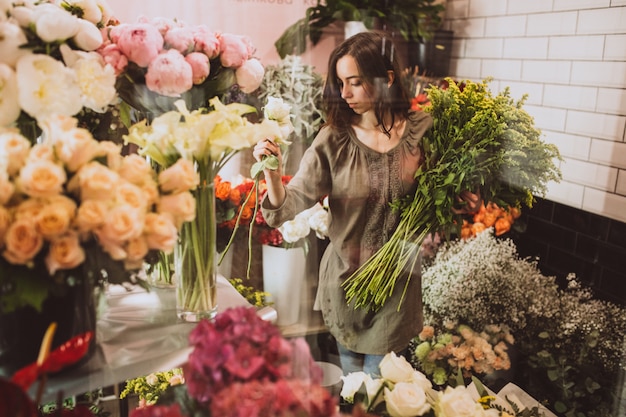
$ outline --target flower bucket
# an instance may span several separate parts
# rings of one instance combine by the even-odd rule
[[[214,184],[212,179],[207,178],[207,173],[200,170],[200,184],[194,193],[196,204],[196,218],[192,221],[183,224],[175,250],[176,307],[178,318],[190,322],[197,322],[203,319],[213,319],[217,312],[217,262],[216,239],[215,204]]]
[[[0,313],[0,377],[10,377],[15,371],[37,360],[41,343],[48,326],[53,322],[57,323],[51,350],[55,349],[75,336],[91,331],[93,335],[88,353],[84,358],[72,367],[74,367],[86,362],[95,353],[96,343],[97,308],[100,289],[84,281],[69,289],[65,294],[48,296],[44,302],[41,311],[29,306],[19,308],[9,313]]]
[[[270,300],[277,312],[277,318],[276,325],[285,326],[298,322],[301,305],[301,292],[306,275],[306,259],[303,247],[284,248],[267,245],[262,245],[263,265],[263,279],[264,291],[270,294]]]

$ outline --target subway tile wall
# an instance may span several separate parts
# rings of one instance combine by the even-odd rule
[[[626,304],[626,237],[626,0],[447,0],[445,28],[455,31],[450,76],[478,81],[491,76],[491,90],[498,91],[508,86],[514,98],[528,94],[525,107],[544,134],[544,140],[559,147],[563,160],[560,164],[564,179],[559,183],[550,184],[548,194],[524,214],[528,230],[516,238],[521,252],[526,256],[538,256],[541,268],[548,273],[562,277],[574,271],[603,298]]]

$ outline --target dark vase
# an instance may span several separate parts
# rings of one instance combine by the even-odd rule
[[[57,325],[53,340],[52,351],[73,337],[88,331],[93,331],[93,335],[87,355],[80,360],[75,366],[87,361],[94,352],[96,344],[95,340],[97,301],[96,289],[89,283],[81,283],[69,289],[64,295],[51,295],[44,301],[41,313],[30,306],[22,307],[9,313],[0,313],[0,377],[10,378],[15,371],[37,360],[42,339],[50,323],[55,321]]]
[[[442,77],[449,76],[449,69],[450,65],[453,36],[453,31],[443,30],[437,30],[431,39],[419,41],[410,41],[408,47],[408,54],[409,68],[417,67],[420,74],[432,77]]]

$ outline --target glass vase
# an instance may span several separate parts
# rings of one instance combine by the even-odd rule
[[[176,307],[178,317],[184,321],[191,322],[197,322],[203,319],[213,319],[217,312],[217,301],[216,222],[214,182],[210,174],[210,169],[199,166],[198,169],[200,184],[194,192],[196,203],[196,218],[192,221],[183,224],[175,250]]]

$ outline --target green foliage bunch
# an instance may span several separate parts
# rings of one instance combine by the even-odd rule
[[[432,87],[426,90],[431,104],[424,109],[433,117],[433,126],[422,139],[424,162],[415,173],[417,184],[415,194],[392,204],[401,212],[401,220],[393,235],[378,251],[344,282],[348,302],[354,302],[355,308],[363,307],[375,310],[381,307],[393,292],[397,279],[416,267],[418,247],[430,232],[439,232],[447,236],[459,233],[463,220],[458,210],[463,208],[457,200],[463,191],[479,192],[484,201],[491,201],[504,208],[524,205],[531,206],[535,195],[544,196],[548,181],[559,181],[562,174],[555,163],[561,158],[557,147],[540,141],[540,132],[534,125],[533,119],[523,108],[524,98],[518,101],[512,99],[508,88],[494,96],[489,89],[486,81],[479,83],[468,81],[459,84],[448,78],[448,88]]]

